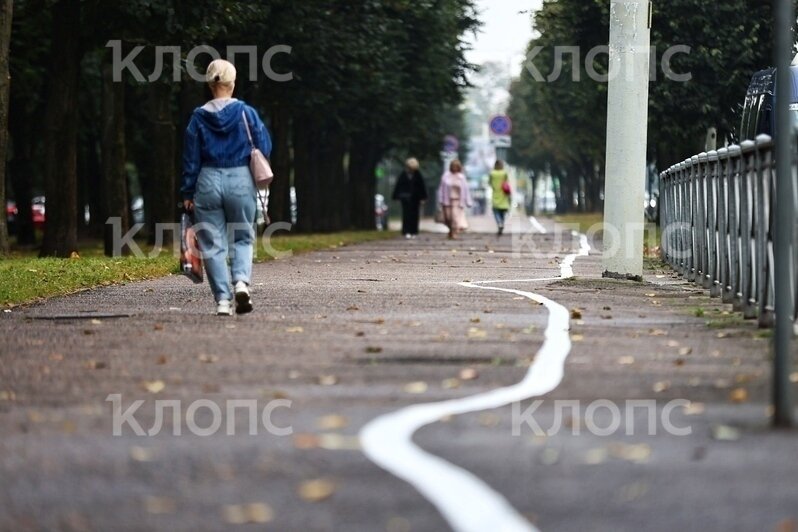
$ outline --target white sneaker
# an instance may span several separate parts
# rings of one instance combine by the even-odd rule
[[[227,300],[223,300],[218,302],[217,307],[217,316],[232,316],[233,312],[232,303]]]
[[[239,281],[235,286],[234,293],[235,291],[236,311],[237,314],[245,314],[253,311],[253,307],[251,297],[248,285],[242,281]]]

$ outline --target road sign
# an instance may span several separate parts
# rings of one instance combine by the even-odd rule
[[[491,139],[491,145],[497,148],[512,148],[512,137],[508,135],[503,136],[493,136]]]
[[[459,140],[456,136],[452,135],[447,135],[444,139],[444,146],[443,151],[445,152],[452,153],[457,152],[460,146]]]
[[[513,125],[511,118],[505,115],[496,115],[490,121],[490,131],[492,135],[499,136],[511,136]]]

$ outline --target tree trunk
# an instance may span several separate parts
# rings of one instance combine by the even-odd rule
[[[273,145],[271,161],[275,175],[273,183],[270,188],[269,205],[269,214],[272,222],[292,222],[290,193],[291,183],[291,175],[290,116],[285,107],[278,104],[271,115],[271,130]]]
[[[318,175],[318,148],[320,140],[319,129],[319,124],[298,117],[294,124],[294,164],[298,214],[297,230],[306,233],[317,230],[321,204],[320,195],[327,192],[320,190]]]
[[[32,126],[42,120],[37,112],[33,117],[25,114],[24,103],[15,97],[9,115],[9,128],[14,140],[14,155],[8,168],[10,172],[11,181],[18,211],[15,227],[18,246],[32,246],[36,244],[36,235],[32,218],[33,183],[36,173],[34,165],[34,152],[38,140],[33,133]]]
[[[349,176],[349,188],[351,192],[351,224],[355,229],[368,230],[373,230],[375,226],[374,199],[376,191],[376,180],[375,173],[382,154],[379,146],[375,143],[374,139],[379,137],[367,134],[358,134],[352,138],[350,155]]]
[[[104,225],[104,253],[109,257],[114,255],[114,225],[108,223],[114,218],[118,220],[117,226],[123,235],[127,233],[130,227],[127,185],[125,131],[125,82],[113,83],[110,54],[103,66],[102,123],[102,201],[101,218]],[[129,253],[129,248],[125,247],[121,251],[124,256]]]
[[[0,204],[4,210],[0,220],[0,255],[8,254],[9,248],[7,220],[5,213],[6,195],[5,187],[6,177],[6,165],[8,149],[8,119],[10,90],[9,53],[13,7],[13,0],[0,0],[0,48]]]
[[[51,65],[49,71],[49,90],[44,128],[45,190],[47,201],[45,235],[40,256],[69,257],[77,248],[77,140],[78,96],[80,61],[80,0],[60,0],[53,8],[53,23],[51,53]]]
[[[175,173],[175,129],[172,113],[172,85],[165,83],[156,82],[149,85],[149,94],[152,132],[151,139],[150,189],[145,194],[149,201],[151,216],[150,244],[172,245],[174,234],[166,227],[158,224],[174,224],[177,217],[177,197]]]

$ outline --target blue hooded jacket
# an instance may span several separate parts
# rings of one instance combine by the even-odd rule
[[[211,112],[202,108],[196,109],[186,130],[183,155],[183,173],[181,191],[183,199],[193,199],[200,170],[204,167],[219,168],[231,168],[249,166],[252,149],[247,134],[242,114],[245,112],[253,137],[253,141],[266,157],[270,155],[272,147],[270,135],[255,109],[236,99],[217,112]]]

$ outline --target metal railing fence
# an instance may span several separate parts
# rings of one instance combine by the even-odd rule
[[[760,135],[756,140],[698,155],[673,166],[661,174],[662,251],[664,260],[689,280],[710,290],[710,295],[731,304],[748,319],[758,319],[761,327],[771,327],[774,322],[774,260],[773,233],[775,221],[775,201],[793,201],[798,208],[798,198],[794,192],[791,198],[778,197],[773,141],[768,135]],[[790,286],[778,288],[789,290],[797,297],[796,268],[798,264],[797,219],[790,229],[792,237]],[[792,320],[798,317],[798,305],[792,304]],[[796,160],[793,160],[793,183],[796,178]]]

